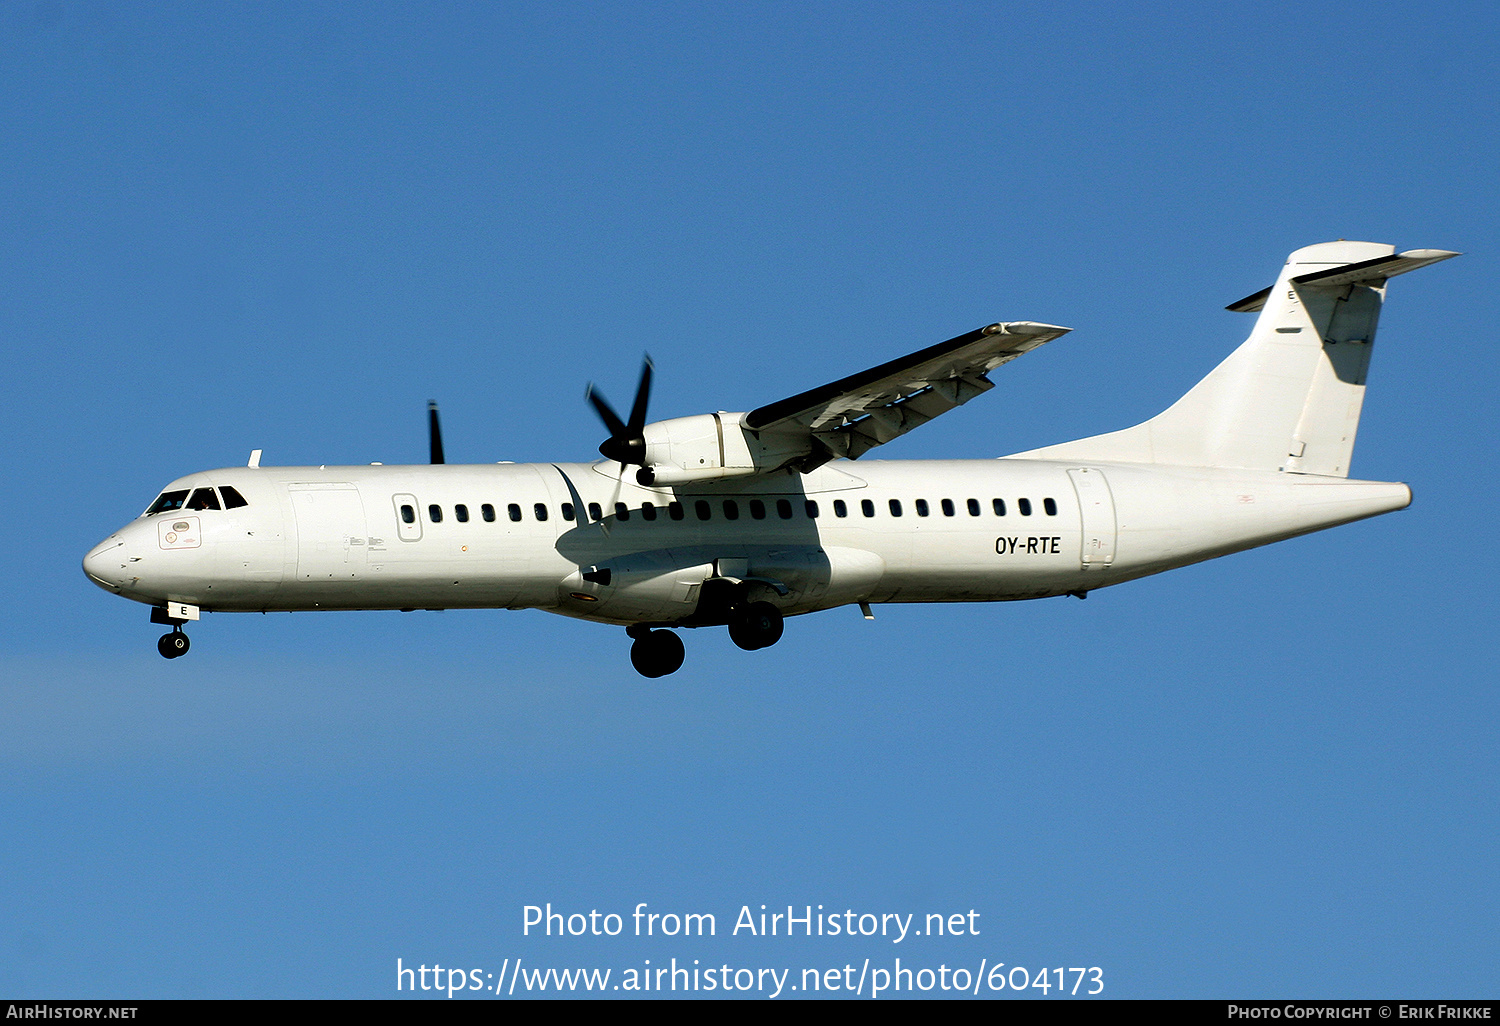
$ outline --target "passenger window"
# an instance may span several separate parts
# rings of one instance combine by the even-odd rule
[[[914,503],[916,512],[919,517],[925,517],[929,516],[929,506],[927,500],[923,499],[917,499]]]
[[[588,503],[588,512],[590,519],[594,522],[600,522],[603,518],[602,506],[598,502]]]
[[[429,506],[429,516],[432,523],[436,524],[442,522],[443,514],[441,505],[433,504]]]
[[[162,512],[173,511],[181,508],[188,495],[188,491],[184,490],[167,492],[160,495],[147,510],[145,515],[150,515]]]
[[[805,505],[806,515],[811,519],[816,519],[819,515],[819,507],[816,500],[806,500]]]
[[[955,506],[952,500],[948,498],[943,498],[940,504],[943,515],[950,517],[954,516],[956,511]]]
[[[620,522],[624,522],[629,520],[630,514],[630,510],[626,503],[622,502],[616,502],[614,507],[616,519]]]
[[[833,508],[836,517],[841,518],[847,517],[848,513],[847,506],[844,500],[840,499],[833,500]]]
[[[697,500],[695,503],[695,511],[699,520],[706,521],[710,519],[711,515],[711,507],[707,500]]]
[[[875,513],[874,504],[872,500],[864,499],[861,502],[861,509],[864,516],[868,518],[874,517]]]
[[[522,519],[522,513],[519,505],[515,503],[510,503],[507,507],[507,511],[509,518],[512,522],[520,522]]]
[[[1017,505],[1020,515],[1029,517],[1032,513],[1032,509],[1030,500],[1026,498],[1017,499]]]
[[[778,514],[781,519],[792,519],[793,512],[790,500],[784,499],[777,499],[776,504]]]
[[[400,508],[401,517],[404,523],[413,525],[416,521],[416,516],[414,508],[409,504],[403,504]]]
[[[752,518],[758,520],[764,519],[766,515],[766,508],[764,502],[758,499],[754,499],[749,501],[749,507]]]
[[[496,518],[496,512],[493,505],[486,503],[481,506],[481,511],[482,517],[485,522],[494,522]]]
[[[979,501],[973,497],[966,500],[968,514],[976,517],[981,515],[981,509]]]
[[[737,520],[739,516],[739,510],[738,503],[734,500],[726,500],[723,501],[723,508],[726,519],[731,520]]]
[[[658,513],[657,508],[650,501],[642,504],[641,511],[642,517],[647,521],[656,521]]]
[[[1055,499],[1050,497],[1043,500],[1043,505],[1045,513],[1050,516],[1057,516],[1057,505]]]
[[[548,520],[548,507],[543,503],[536,503],[534,506],[534,513],[536,520],[540,522]]]
[[[469,518],[469,514],[468,507],[464,504],[457,504],[455,507],[455,519],[459,522],[468,522]]]
[[[221,486],[219,490],[222,496],[225,510],[247,506],[248,502],[241,495],[236,489],[231,486]]]
[[[575,506],[571,503],[562,503],[560,506],[561,515],[564,521],[572,522],[575,518]]]
[[[1004,500],[1000,498],[994,498],[992,501],[993,511],[996,516],[1006,516],[1006,505]]]
[[[899,499],[892,498],[888,502],[890,513],[892,517],[902,517],[902,505]]]
[[[194,490],[191,497],[186,504],[186,508],[192,510],[219,510],[220,506],[217,495],[212,488],[199,488]]]
[[[667,510],[670,518],[675,521],[680,521],[684,519],[685,513],[682,502],[673,501],[668,504]]]

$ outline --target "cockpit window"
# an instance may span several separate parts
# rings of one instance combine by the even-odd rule
[[[151,515],[163,512],[176,510],[181,508],[188,496],[188,489],[164,492],[153,502],[144,515]]]
[[[186,505],[187,510],[216,510],[220,509],[218,497],[212,488],[199,488],[194,490]]]
[[[220,486],[220,492],[222,496],[225,510],[247,506],[248,502],[241,495],[237,490],[230,486]]]

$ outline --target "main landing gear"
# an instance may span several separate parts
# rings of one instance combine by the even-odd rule
[[[682,666],[685,658],[685,650],[681,638],[671,630],[651,629],[643,624],[627,628],[628,635],[634,639],[630,654],[631,661],[636,670],[645,677],[654,678],[665,676],[675,672]]]
[[[190,647],[190,642],[187,636],[178,626],[174,628],[171,632],[163,635],[159,640],[157,645],[159,653],[167,659],[174,659],[187,653]]]
[[[685,654],[683,642],[673,630],[653,629],[649,624],[636,624],[627,627],[627,635],[633,639],[630,656],[634,668],[645,677],[656,678],[674,673],[683,665]],[[769,602],[754,602],[732,609],[727,622],[731,639],[743,650],[756,650],[774,645],[783,635],[784,623],[782,612]]]
[[[731,639],[737,646],[745,650],[756,650],[774,645],[782,636],[784,628],[783,616],[775,606],[767,602],[752,602],[735,611],[728,623],[728,628]]]

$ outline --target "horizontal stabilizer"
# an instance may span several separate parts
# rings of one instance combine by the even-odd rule
[[[1289,279],[1291,283],[1300,287],[1334,288],[1361,283],[1379,283],[1391,277],[1460,255],[1451,251],[1424,249],[1405,252],[1337,266],[1296,276]],[[1269,287],[1224,308],[1232,312],[1257,312],[1263,309],[1272,288]]]

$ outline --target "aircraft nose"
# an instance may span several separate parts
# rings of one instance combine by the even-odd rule
[[[126,557],[122,550],[125,543],[118,535],[113,535],[97,546],[84,557],[82,565],[85,574],[99,586],[113,592],[118,592],[123,582]]]

